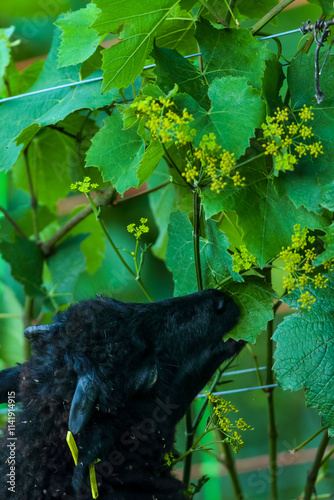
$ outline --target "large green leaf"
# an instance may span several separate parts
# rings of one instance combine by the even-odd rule
[[[246,16],[251,19],[256,18],[260,18],[269,12],[274,6],[278,4],[278,0],[258,0],[254,1],[244,0],[236,0],[236,6],[242,15]]]
[[[291,95],[291,105],[296,111],[304,105],[314,107],[314,119],[310,124],[315,134],[314,141],[320,139],[323,145],[324,154],[317,158],[303,157],[293,171],[280,174],[278,186],[280,195],[288,195],[296,206],[304,206],[309,210],[317,211],[325,194],[328,185],[334,181],[333,159],[334,153],[334,137],[333,133],[334,121],[334,55],[330,56],[320,78],[320,85],[325,97],[320,105],[316,104],[314,84],[314,52],[308,54],[300,53],[291,63],[288,70],[288,82]]]
[[[247,276],[242,284],[229,281],[222,289],[232,296],[239,308],[240,315],[240,319],[237,324],[228,335],[237,340],[242,339],[250,342],[254,342],[261,331],[266,329],[268,321],[272,320],[274,316],[273,309],[273,301],[277,297],[271,286],[262,279],[255,276]]]
[[[85,258],[80,246],[87,236],[87,234],[80,234],[72,237],[69,237],[55,248],[55,252],[48,258],[47,262],[52,278],[52,294],[56,303],[59,305],[68,303],[72,301],[72,296],[75,284],[81,272],[83,272],[86,268]]]
[[[333,1],[331,0],[308,0],[312,3],[316,3],[320,5],[322,9],[325,16],[332,15],[334,14],[334,8]]]
[[[194,141],[195,146],[199,146],[201,139],[204,134],[214,133],[216,137],[218,145],[232,153],[234,153],[237,158],[242,155],[247,147],[249,146],[250,140],[255,134],[255,128],[260,127],[264,119],[264,103],[261,99],[260,93],[248,85],[246,78],[228,76],[224,78],[216,78],[210,86],[209,91],[209,96],[211,100],[211,107],[208,111],[198,105],[196,101],[187,95],[181,94],[175,96],[175,101],[179,107],[186,108],[195,117],[190,126],[198,131]]]
[[[140,164],[138,167],[137,175],[138,179],[138,187],[140,186],[150,178],[162,157],[164,153],[163,147],[160,142],[156,140],[156,141],[152,140],[146,150],[142,157]]]
[[[334,300],[334,284],[331,276],[330,285],[324,289],[310,290],[317,300],[310,310],[303,310],[286,318],[278,327],[273,337],[277,344],[277,348],[274,356],[276,360],[274,367],[278,381],[283,388],[294,391],[304,388],[307,406],[316,408],[322,417],[322,424],[330,427],[330,434],[334,435],[334,388],[333,384],[334,372]],[[300,307],[296,293],[284,300],[295,308]]]
[[[92,141],[92,145],[87,154],[86,161],[87,166],[93,166],[97,167],[101,170],[104,181],[110,181],[121,194],[130,187],[137,186],[138,182],[137,175],[137,169],[141,161],[141,158],[145,150],[144,142],[134,129],[122,130],[123,122],[120,114],[114,114],[105,118],[104,126],[94,137]]]
[[[34,224],[30,206],[22,208],[20,208],[13,211],[8,211],[9,215],[16,225],[24,234],[27,237],[34,235]],[[6,218],[2,218],[0,224],[0,241],[14,242],[15,238],[18,234],[17,230],[13,226],[11,222]],[[42,230],[56,219],[56,215],[51,213],[46,206],[38,206],[36,213],[36,217],[38,224],[38,231]]]
[[[28,91],[37,80],[44,66],[44,60],[37,60],[30,65],[25,69],[23,71],[19,71],[16,67],[13,61],[12,61],[7,69],[6,76],[12,95],[22,94]]]
[[[35,181],[34,186],[37,198],[40,203],[45,205],[54,212],[56,212],[58,200],[65,197],[70,190],[70,185],[73,180],[70,175],[70,170],[75,168],[78,161],[77,146],[74,140],[70,137],[58,131],[50,129],[46,129],[43,133],[32,140],[28,153],[28,157],[31,173]],[[13,176],[16,187],[29,192],[29,184],[27,179],[25,161],[21,156],[13,168]]]
[[[155,38],[156,45],[160,47],[166,47],[177,50],[184,55],[188,55],[197,52],[197,42],[194,36],[195,26],[195,19],[193,15],[185,10],[181,10],[179,4],[169,13],[168,17],[160,27]]]
[[[193,230],[192,225],[186,213],[179,211],[171,214],[168,230],[169,237],[166,256],[166,265],[173,272],[174,288],[174,295],[179,296],[188,294],[197,290],[196,270],[194,256]],[[227,251],[229,243],[224,233],[218,229],[216,222],[209,220],[205,223],[206,238],[201,238],[200,245],[200,256],[203,284],[205,289],[214,287],[224,281],[232,278],[237,280],[241,280],[240,276],[232,270],[233,261],[231,256]]]
[[[93,26],[100,34],[118,31],[120,24],[124,27],[121,35],[123,40],[104,51],[103,62],[104,77],[103,88],[104,92],[113,88],[127,87],[141,73],[147,57],[152,47],[154,38],[158,30],[172,9],[179,4],[179,0],[147,0],[140,2],[133,0],[96,0],[97,7],[101,8],[101,12]]]
[[[325,251],[323,252],[319,255],[314,263],[315,265],[319,265],[329,260],[334,258],[334,223],[332,223],[329,227],[324,229],[326,235],[322,236],[322,240],[324,243]]]
[[[203,60],[203,72],[208,83],[211,84],[216,77],[221,78],[225,76],[244,77],[250,85],[260,90],[261,88],[261,82],[265,69],[265,61],[273,57],[263,41],[258,41],[253,37],[248,29],[216,29],[207,20],[203,19],[201,22],[197,23],[196,34]]]
[[[155,256],[165,260],[165,253],[166,255],[168,237],[167,230],[171,213],[176,210],[176,200],[175,185],[170,182],[167,186],[154,192],[149,195],[149,201],[152,213],[159,232],[158,237],[151,249]],[[170,177],[165,161],[161,160],[152,176],[148,179],[147,184],[149,189],[155,188],[169,181]]]
[[[62,30],[61,39],[61,44],[58,53],[58,67],[62,67],[66,66],[75,65],[84,61],[90,57],[95,51],[99,43],[101,38],[95,29],[89,27],[95,20],[100,11],[92,2],[84,8],[65,14],[58,19],[55,24]]]
[[[101,82],[96,82],[90,84],[67,88],[25,97],[17,101],[9,101],[0,106],[0,133],[2,140],[0,147],[0,153],[1,161],[0,170],[8,170],[15,162],[24,146],[15,144],[15,140],[26,127],[35,126],[34,133],[38,131],[38,127],[56,123],[64,118],[74,111],[85,108],[94,109],[109,104],[120,95],[115,89],[107,94],[101,96]],[[57,53],[60,41],[59,36],[60,30],[56,26],[50,52],[40,75],[36,82],[29,90],[33,91],[80,81],[79,67],[71,66],[64,68],[57,69]]]
[[[105,240],[103,232],[94,215],[92,214],[84,219],[72,229],[69,235],[72,236],[83,234],[89,235],[81,243],[80,247],[86,259],[86,264],[87,270],[90,275],[94,274],[101,266],[101,262],[105,257]],[[79,207],[70,215],[73,216],[83,208]]]
[[[277,257],[283,246],[288,246],[291,242],[291,236],[294,232],[293,226],[299,222],[302,227],[321,228],[327,226],[327,221],[301,207],[297,209],[288,197],[278,197],[271,179],[267,174],[265,161],[262,157],[240,169],[241,174],[246,178],[245,187],[237,188],[225,188],[218,194],[207,189],[203,191],[202,196],[206,216],[210,217],[222,210],[233,210],[237,213],[239,226],[243,232],[243,240],[249,251],[256,257],[261,268],[267,261]]]
[[[203,108],[208,109],[210,106],[210,101],[208,95],[209,88],[202,73],[192,64],[186,59],[174,50],[163,48],[155,47],[151,54],[155,58],[156,67],[154,71],[157,76],[157,85],[167,94],[177,83],[179,92],[191,95]]]
[[[0,251],[4,260],[5,260],[11,265],[11,274],[16,280],[24,285],[25,293],[29,296],[33,297],[45,295],[42,289],[43,254],[35,242],[25,238],[20,237],[16,237],[14,243],[10,243],[6,241],[0,241]]]

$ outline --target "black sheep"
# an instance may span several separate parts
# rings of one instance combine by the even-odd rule
[[[32,342],[33,356],[24,364],[0,372],[0,400],[7,401],[7,392],[16,391],[16,400],[22,402],[22,411],[16,414],[15,442],[6,432],[0,452],[1,498],[14,498],[18,500],[79,499],[92,499],[88,467],[98,459],[95,467],[100,500],[184,500],[181,482],[174,478],[164,464],[164,456],[172,449],[176,424],[185,413],[192,400],[208,381],[220,364],[240,351],[244,343],[232,340],[222,341],[222,337],[228,333],[238,320],[238,310],[234,302],[217,290],[207,290],[182,297],[148,304],[124,303],[108,298],[83,301],[69,308],[65,313],[57,314],[52,325],[27,328],[25,334]],[[10,489],[8,460],[11,442],[15,444],[15,493]],[[79,459],[76,467],[66,441],[68,429],[72,431],[79,450]]]

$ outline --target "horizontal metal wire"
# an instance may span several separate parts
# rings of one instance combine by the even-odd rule
[[[88,84],[104,80],[102,76],[98,77],[70,83],[48,88],[17,95],[4,98],[0,99],[0,104],[18,99],[21,99],[25,97],[36,95],[47,92],[55,91],[80,85],[84,84]],[[288,31],[266,36],[257,39],[260,41],[287,35],[300,31],[299,27],[298,29]],[[196,57],[201,55],[200,51],[199,53],[189,55],[185,56],[185,59]],[[152,69],[157,65],[152,64],[143,67],[143,70]]]
[[[20,99],[25,97],[32,96],[47,92],[60,90],[61,89],[68,88],[84,84],[88,84],[101,81],[103,80],[103,76],[99,77],[93,78],[70,83],[44,89],[34,91],[5,98],[0,99],[0,104],[11,101],[16,99]],[[198,53],[185,56],[185,59],[196,57],[201,55],[201,53]],[[143,67],[143,70],[153,69],[156,65],[152,64]]]
[[[246,369],[235,371],[229,371],[222,374],[223,376],[227,376],[243,374],[253,372],[265,370],[268,368],[265,366],[261,366],[263,367],[255,368]]]
[[[238,393],[247,392],[254,390],[262,390],[270,388],[279,387],[279,385],[277,384],[270,384],[268,385],[249,387],[245,388],[235,389],[224,391],[213,392],[212,394],[218,396],[232,394]],[[206,397],[206,394],[200,394],[196,396],[196,399]]]
[[[289,31],[283,32],[282,32],[278,34],[269,35],[264,37],[258,38],[259,41],[261,41],[275,38],[291,34],[295,33],[300,32],[300,28],[292,30]]]

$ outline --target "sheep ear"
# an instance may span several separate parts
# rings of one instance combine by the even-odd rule
[[[97,398],[98,392],[97,386],[93,382],[91,378],[84,374],[83,376],[79,377],[76,389],[73,397],[70,411],[68,428],[74,435],[83,430],[89,419]]]
[[[52,325],[41,325],[31,326],[27,327],[24,331],[24,336],[30,340],[35,338],[46,333],[52,332],[55,328],[55,324],[50,324]]]

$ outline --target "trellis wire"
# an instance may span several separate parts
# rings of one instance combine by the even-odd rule
[[[265,385],[243,388],[224,391],[213,392],[212,394],[218,396],[238,393],[247,392],[254,390],[263,390],[271,388],[278,387],[278,384],[268,384],[270,385]],[[224,376],[229,376],[249,373],[259,371],[265,370],[267,369],[266,365],[258,368],[253,368],[227,372],[222,374]],[[206,397],[206,394],[198,394],[195,398],[201,398]]]
[[[94,83],[103,80],[103,76],[99,77],[83,80],[62,85],[38,90],[5,98],[0,99],[0,104],[6,102],[25,97],[36,95],[47,92],[60,90],[61,89],[72,87],[84,84]],[[193,54],[183,57],[186,59],[199,56],[202,54],[200,53]],[[151,69],[155,67],[155,64],[151,64],[143,67],[143,70]]]
[[[14,100],[47,92],[56,91],[62,89],[76,86],[84,84],[88,84],[104,80],[102,76],[98,77],[71,83],[65,84],[58,86],[38,90],[26,93],[8,97],[0,99],[0,104]],[[276,34],[259,38],[257,39],[261,41],[279,37],[299,32],[302,28],[296,29]],[[186,59],[203,55],[200,52],[198,53],[185,56],[185,60]],[[155,67],[155,64],[151,64],[143,67],[143,70],[151,69]]]
[[[218,396],[232,394],[238,393],[247,392],[254,390],[261,390],[278,387],[280,386],[277,384],[270,384],[268,385],[267,385],[251,387],[236,389],[224,391],[213,392],[212,394]],[[206,397],[206,394],[200,394],[195,397],[198,398]]]

